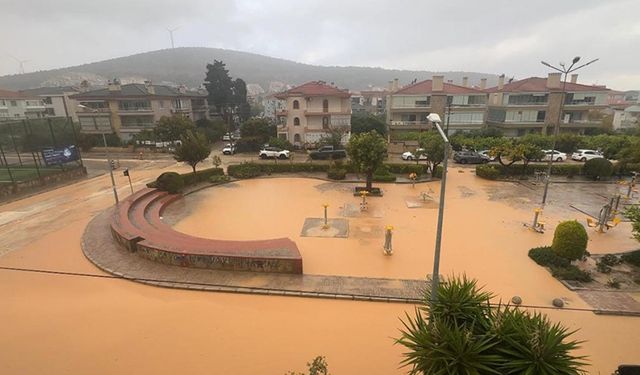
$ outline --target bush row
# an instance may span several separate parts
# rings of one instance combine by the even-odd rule
[[[558,256],[550,246],[540,247],[530,249],[528,255],[533,260],[539,265],[549,267],[552,273],[552,276],[562,280],[574,280],[584,282],[589,282],[593,280],[590,273],[581,270],[564,257]]]
[[[164,191],[169,191],[159,185],[160,177],[166,174],[177,175],[182,182],[182,186],[188,186],[202,182],[205,182],[210,180],[212,176],[220,176],[224,175],[224,170],[221,168],[217,168],[213,168],[205,169],[201,170],[196,173],[191,172],[182,174],[179,174],[175,172],[167,172],[160,175],[156,181],[151,182],[147,184],[147,187],[152,188],[157,188]],[[178,178],[174,176],[175,177],[167,177],[173,181]],[[177,184],[177,182],[172,182],[172,184]]]
[[[476,166],[476,175],[488,179],[494,180],[500,177],[519,176],[524,174],[528,175],[532,175],[536,172],[546,172],[549,167],[545,164],[540,164],[528,165],[525,171],[524,164],[516,164],[509,166],[505,166],[498,164],[480,165]],[[552,175],[566,176],[570,177],[584,174],[593,175],[590,171],[585,169],[583,164],[563,164],[553,163],[551,171]],[[618,163],[613,165],[613,175],[627,175],[633,172],[640,172],[640,163],[628,163],[626,164]]]

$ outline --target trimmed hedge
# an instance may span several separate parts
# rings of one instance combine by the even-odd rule
[[[442,178],[443,172],[443,166],[439,165],[435,168],[435,170],[432,176],[432,177],[437,178]]]
[[[183,174],[179,174],[182,178],[184,186],[189,186],[197,183],[209,181],[211,176],[220,176],[224,175],[224,170],[221,168],[217,168],[213,167],[215,168],[204,169],[196,172],[195,174],[191,172]],[[150,188],[158,188],[157,180],[146,184],[146,186]],[[169,173],[178,173],[174,172],[166,172]]]
[[[347,171],[344,169],[330,169],[327,173],[327,177],[330,179],[335,180],[345,180]]]
[[[637,251],[632,251],[624,254],[621,256],[621,260],[627,263],[635,266],[640,267],[640,250],[635,250]]]
[[[419,176],[428,173],[429,169],[428,165],[424,164],[408,164],[388,163],[390,164],[385,164],[388,168],[389,172],[397,174],[408,175],[415,172]]]
[[[567,259],[559,256],[554,253],[551,247],[546,246],[544,247],[539,247],[530,249],[528,255],[531,259],[535,261],[538,265],[545,266],[566,267],[570,265],[570,261]]]
[[[183,188],[185,184],[182,176],[175,172],[165,172],[160,175],[157,179],[155,183],[158,189],[162,191],[166,191],[171,194],[176,194],[180,192]]]
[[[566,267],[550,267],[552,272],[552,276],[562,280],[574,280],[582,282],[589,282],[593,280],[590,273],[581,270],[577,267],[573,265],[570,265]]]
[[[585,255],[588,241],[588,235],[583,225],[574,220],[561,222],[555,229],[553,241],[551,246],[556,255],[571,260],[576,260],[581,258]]]
[[[500,176],[501,174],[499,169],[492,165],[478,165],[476,168],[476,176],[491,180],[497,180]]]
[[[583,173],[595,180],[602,178],[608,178],[613,174],[614,170],[613,164],[608,160],[604,158],[597,158],[586,161],[584,164]]]

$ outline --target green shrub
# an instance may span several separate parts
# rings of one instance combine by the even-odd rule
[[[585,254],[588,240],[588,236],[586,230],[581,224],[574,220],[575,221],[566,221],[559,224],[555,230],[552,244],[552,248],[556,255],[571,260],[576,260],[582,258]]]
[[[388,175],[375,175],[374,173],[373,177],[373,181],[376,182],[395,182],[397,178],[396,177],[396,176],[390,174]]]
[[[596,268],[598,272],[606,274],[610,273],[612,270],[611,266],[608,265],[601,261],[598,261],[596,264]]]
[[[545,266],[566,267],[570,265],[570,261],[566,258],[560,257],[554,253],[551,247],[548,246],[535,248],[530,249],[528,254],[531,259],[535,261],[538,265]]]
[[[265,173],[261,165],[254,163],[244,163],[236,165],[231,165],[227,167],[227,171],[228,175],[236,178],[243,179],[256,177],[261,175]]]
[[[476,166],[476,175],[483,178],[491,180],[497,180],[500,176],[500,171],[497,167],[490,165],[480,165]]]
[[[552,275],[557,278],[563,280],[573,280],[583,282],[589,282],[593,280],[590,273],[581,270],[577,267],[573,265],[570,265],[566,267],[551,267]]]
[[[346,177],[346,173],[347,173],[345,169],[337,168],[333,168],[328,170],[327,175],[328,178],[334,180],[344,180]]]
[[[433,178],[442,178],[443,170],[443,166],[439,165],[435,168],[435,170],[432,175]]]
[[[209,177],[209,182],[213,183],[217,183],[226,182],[230,180],[229,176],[225,175],[214,175]]]
[[[615,255],[611,254],[607,254],[600,258],[599,262],[608,266],[614,266],[620,263],[620,259]]]
[[[620,281],[614,278],[607,280],[607,286],[616,289],[620,289],[621,285]]]
[[[625,262],[632,265],[639,267],[640,267],[640,250],[635,250],[637,251],[632,251],[622,255],[621,259]]]
[[[423,175],[428,173],[428,165],[424,164],[413,164],[409,163],[403,164],[398,164],[390,163],[385,165],[388,167],[389,172],[404,175],[408,175],[415,172],[417,176]]]
[[[201,170],[195,173],[190,173],[182,174],[185,186],[189,186],[197,183],[209,181],[211,176],[219,176],[224,175],[224,170],[221,168],[211,168],[207,169]]]
[[[614,170],[613,165],[610,161],[604,158],[595,158],[585,162],[583,169],[584,174],[594,179],[607,178],[612,175]]]
[[[175,172],[165,172],[158,177],[156,181],[156,186],[159,190],[168,192],[171,194],[177,194],[182,190],[184,186],[184,182],[183,177],[179,174]]]

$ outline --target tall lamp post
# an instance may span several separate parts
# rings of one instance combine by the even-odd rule
[[[599,60],[600,59],[595,59],[583,64],[576,66],[576,64],[580,61],[581,57],[577,56],[573,58],[571,65],[567,68],[563,62],[558,63],[560,67],[554,66],[544,61],[541,61],[542,64],[555,70],[564,75],[561,94],[561,100],[559,108],[558,117],[556,122],[554,125],[554,130],[551,154],[551,156],[548,161],[547,172],[541,205],[541,209],[546,203],[552,167],[554,160],[554,154],[557,142],[557,137],[559,133],[560,123],[562,121],[562,117],[566,95],[566,86],[568,74],[576,71]],[[536,210],[533,223],[535,228],[541,210]]]
[[[444,208],[445,200],[446,184],[448,165],[449,148],[450,144],[447,136],[441,127],[442,122],[439,115],[435,113],[432,113],[427,116],[427,120],[433,123],[437,129],[444,142],[444,149],[443,170],[442,172],[437,227],[434,256],[434,263],[432,276],[431,295],[430,304],[432,308],[437,299],[437,292],[439,284],[439,268],[441,248],[443,221]]]
[[[119,202],[114,176],[113,173],[113,168],[109,152],[107,145],[106,137],[104,129],[100,128],[96,124],[95,129],[89,129],[89,131],[86,129],[81,129],[81,131],[89,132],[95,134],[101,134],[103,139],[104,146],[107,159],[107,165],[109,170],[111,181],[115,202],[117,205]],[[87,110],[93,112],[99,112],[96,110],[81,104],[76,105],[83,110]],[[111,133],[111,125],[109,125],[109,133]]]

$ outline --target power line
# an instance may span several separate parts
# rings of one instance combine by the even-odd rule
[[[286,289],[254,287],[237,286],[213,283],[181,281],[160,279],[132,277],[121,275],[105,275],[77,272],[52,270],[0,266],[0,270],[33,273],[37,273],[64,276],[84,277],[106,279],[115,279],[155,283],[169,283],[199,286],[204,286],[222,288],[226,290],[232,290],[249,292],[254,291],[270,292],[288,296],[295,296],[294,293],[298,292],[304,296],[346,296],[366,299],[368,297],[372,299],[387,300],[391,302],[419,303],[424,302],[422,298],[401,297],[391,296],[372,296],[360,294],[334,293],[319,292],[296,291]],[[559,308],[551,306],[531,305],[521,305],[516,307],[539,309],[545,309],[571,311],[599,313],[606,312],[612,314],[628,315],[628,311],[616,310],[602,310],[586,308],[577,308],[567,307]],[[490,307],[496,307],[505,306],[504,304],[490,303]]]

